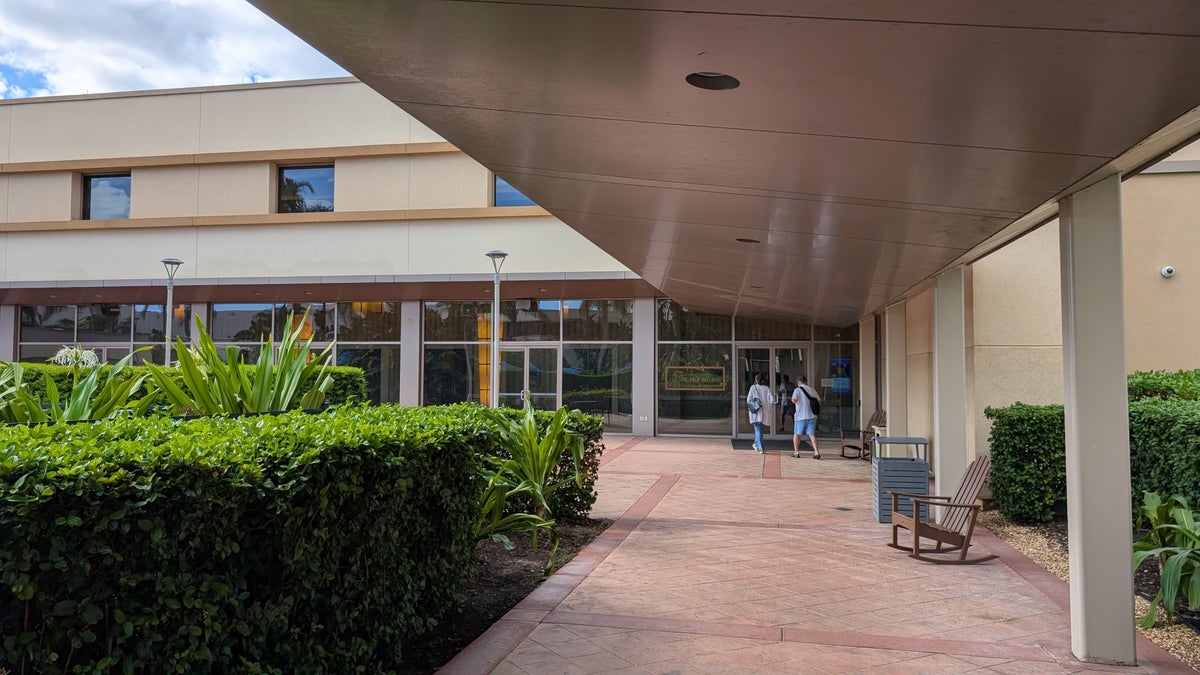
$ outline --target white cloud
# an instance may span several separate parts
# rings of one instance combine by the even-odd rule
[[[3,0],[0,4],[0,97],[91,93],[340,76],[347,73],[243,0]]]

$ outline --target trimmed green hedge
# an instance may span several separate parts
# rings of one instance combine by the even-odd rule
[[[0,437],[0,635],[5,635],[2,655],[10,671],[58,672],[372,672],[399,659],[403,637],[425,630],[450,603],[472,565],[479,490],[478,451],[491,445],[490,430],[469,407],[415,408],[380,406],[332,410],[315,416],[301,413],[187,420],[129,419],[83,424],[4,428]]]
[[[1131,402],[1129,408],[1131,483],[1133,504],[1141,504],[1143,491],[1185,496],[1192,503],[1200,502],[1200,370],[1171,372],[1136,372],[1128,377]],[[997,506],[1008,519],[1019,522],[1042,522],[1051,520],[1066,500],[1064,411],[1062,405],[1034,406],[1018,403],[1006,408],[986,408],[985,415],[993,421],[990,440],[992,461],[991,487]]]
[[[326,393],[326,405],[334,406],[352,402],[367,402],[367,387],[364,373],[360,368],[345,366],[328,366],[327,371],[333,378],[330,388]],[[30,392],[46,403],[46,377],[53,379],[64,401],[72,389],[71,368],[54,364],[21,362],[24,372],[24,381],[28,384]],[[129,366],[117,376],[120,381],[144,374],[148,369],[144,366]],[[299,390],[304,391],[311,385],[306,381]],[[105,364],[100,366],[104,371],[102,375],[112,366]]]
[[[1019,403],[1003,408],[986,407],[985,416],[992,421],[990,441],[992,463],[989,484],[997,508],[1010,520],[1017,522],[1043,522],[1051,520],[1065,502],[1066,489],[1065,436],[1064,409],[1062,405],[1035,406]]]

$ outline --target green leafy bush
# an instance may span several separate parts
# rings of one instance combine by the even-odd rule
[[[1131,400],[1146,398],[1200,400],[1200,369],[1174,372],[1162,371],[1139,371],[1128,376],[1128,391]]]
[[[1015,522],[1044,522],[1052,520],[1056,511],[1066,500],[1065,432],[1063,405],[1033,406],[1018,402],[1010,407],[985,409],[985,416],[992,421],[990,442],[992,463],[989,483],[997,507],[1006,518]]]
[[[1146,615],[1138,624],[1145,628],[1153,627],[1157,619],[1158,607],[1162,607],[1168,621],[1174,619],[1176,603],[1182,593],[1189,609],[1200,609],[1200,528],[1197,524],[1197,516],[1191,509],[1186,499],[1176,494],[1165,503],[1157,493],[1146,492],[1138,516],[1139,525],[1146,525],[1150,529],[1133,546],[1133,565],[1136,570],[1148,556],[1157,559],[1160,575],[1160,587]]]
[[[453,599],[472,563],[480,481],[478,452],[499,442],[476,410],[379,406],[276,415],[198,419],[124,418],[89,424],[0,428],[0,635],[4,635],[2,664],[12,672],[374,672],[398,660],[404,638],[427,628]]]
[[[1192,503],[1200,503],[1200,401],[1188,400],[1163,400],[1155,398],[1146,398],[1130,402],[1131,483],[1135,495],[1147,492],[1182,496]]]

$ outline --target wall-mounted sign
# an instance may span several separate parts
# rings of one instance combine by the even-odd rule
[[[830,374],[832,377],[832,394],[850,394],[852,389],[851,358],[839,358],[835,357],[830,359]]]
[[[722,366],[664,366],[664,389],[670,391],[726,391],[726,368]]]

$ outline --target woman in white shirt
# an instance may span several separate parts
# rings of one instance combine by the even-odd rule
[[[775,405],[775,398],[769,387],[763,384],[763,377],[762,373],[755,373],[754,378],[754,383],[749,389],[746,399],[749,420],[754,430],[754,447],[759,454],[763,453],[763,422],[768,406]]]

